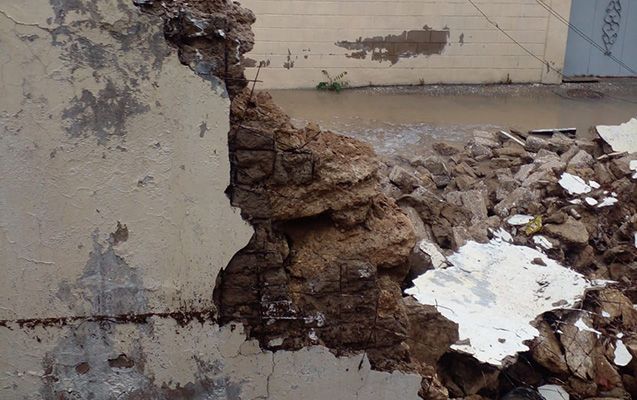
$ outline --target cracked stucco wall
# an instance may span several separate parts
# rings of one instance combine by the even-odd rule
[[[138,11],[129,0],[0,0],[0,257],[0,399],[196,399],[319,398],[352,399],[416,398],[421,377],[406,374],[373,372],[366,361],[359,370],[360,356],[337,358],[323,348],[315,347],[296,352],[263,353],[255,342],[246,341],[241,326],[217,327],[212,296],[216,275],[248,240],[252,232],[223,194],[229,179],[227,138],[229,101],[222,84],[203,80],[180,64],[174,50],[164,42],[161,20]]]

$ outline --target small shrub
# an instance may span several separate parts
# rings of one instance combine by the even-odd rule
[[[316,87],[317,90],[325,90],[339,92],[349,86],[349,82],[343,79],[347,74],[347,70],[332,78],[326,70],[322,70],[322,72],[325,76],[328,81],[321,81]]]

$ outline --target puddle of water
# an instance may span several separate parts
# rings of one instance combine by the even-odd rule
[[[637,115],[637,82],[631,82],[629,90],[619,95],[610,94],[596,99],[567,97],[568,87],[559,86],[555,87],[535,85],[522,86],[516,85],[495,87],[491,86],[448,87],[439,91],[426,87],[421,90],[417,88],[365,89],[348,90],[338,94],[313,90],[287,90],[271,91],[275,101],[280,106],[299,123],[311,120],[317,122],[324,128],[363,140],[373,145],[379,154],[389,156],[398,154],[408,156],[431,153],[431,144],[437,141],[465,143],[475,129],[492,130],[513,128],[525,131],[533,129],[576,127],[580,138],[589,139],[594,136],[591,127],[600,124],[615,124],[624,122]]]

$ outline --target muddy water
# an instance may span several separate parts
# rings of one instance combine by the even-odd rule
[[[577,127],[579,138],[591,138],[595,135],[590,128],[598,124],[615,124],[623,122],[637,115],[637,82],[629,81],[628,83],[599,85],[583,89],[579,86],[523,86],[515,85],[479,87],[475,86],[408,88],[384,88],[347,90],[339,94],[309,90],[271,91],[276,102],[300,124],[310,120],[317,121],[322,127],[364,140],[374,145],[378,153],[385,156],[411,156],[430,153],[432,143],[439,140],[463,145],[475,129],[493,130],[513,128],[525,131],[532,129]]]

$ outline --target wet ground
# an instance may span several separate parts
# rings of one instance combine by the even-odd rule
[[[637,116],[637,79],[612,79],[596,83],[552,85],[444,85],[350,89],[340,93],[322,92],[315,90],[289,90],[271,91],[276,103],[280,106],[300,124],[310,120],[318,122],[322,127],[372,143],[379,154],[386,156],[402,155],[407,157],[430,152],[432,142],[440,141],[463,144],[475,129],[493,130],[514,128],[522,131],[547,128],[577,128],[579,138],[592,138],[594,134],[591,128],[599,124],[618,124]]]

